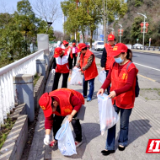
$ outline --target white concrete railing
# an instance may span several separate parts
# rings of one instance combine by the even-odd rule
[[[19,60],[4,67],[0,69],[0,126],[4,123],[4,119],[8,118],[7,117],[7,114],[15,107],[16,97],[14,94],[13,81],[13,76],[15,76],[19,74],[28,74],[35,75],[36,73],[36,60],[39,59],[44,59],[44,50],[41,50],[34,53],[33,54]]]

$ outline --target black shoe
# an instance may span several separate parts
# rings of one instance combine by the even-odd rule
[[[123,147],[119,146],[118,145],[118,149],[121,151],[124,151],[125,149],[124,145]]]
[[[115,150],[111,150],[105,151],[107,150],[103,150],[101,151],[102,155],[106,156],[110,154],[115,152]]]

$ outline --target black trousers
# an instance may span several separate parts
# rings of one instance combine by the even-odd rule
[[[107,89],[108,96],[110,93],[110,84]],[[109,70],[106,70],[106,78],[108,76]]]
[[[73,54],[73,59],[74,63],[73,61],[73,66],[75,66],[77,62],[77,59],[76,54]]]
[[[71,121],[75,134],[76,137],[75,138],[76,141],[81,142],[82,140],[82,132],[81,125],[79,121],[79,119],[72,119],[72,121]],[[53,119],[53,134],[55,139],[55,136],[57,132],[60,128],[63,120],[64,120],[65,117],[55,115],[55,117]],[[75,114],[74,118],[76,116]]]
[[[55,73],[54,82],[52,89],[52,91],[57,89],[58,87],[58,85],[61,74],[63,75],[62,86],[61,88],[67,88],[67,85],[69,73]]]

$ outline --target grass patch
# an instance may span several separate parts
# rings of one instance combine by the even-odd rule
[[[40,77],[37,73],[34,77],[33,84],[35,86]]]
[[[4,123],[5,124],[1,126],[0,133],[0,149],[1,149],[7,137],[7,136],[11,130],[16,120],[16,118],[7,118]]]

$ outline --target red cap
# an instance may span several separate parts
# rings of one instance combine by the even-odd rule
[[[70,42],[67,42],[65,39],[63,42],[64,45],[66,45]]]
[[[114,57],[119,55],[119,54],[123,52],[127,52],[128,49],[126,45],[122,43],[119,43],[115,45],[113,49],[112,56],[114,56]]]
[[[73,46],[76,46],[76,43],[72,43]]]
[[[112,41],[115,40],[115,36],[113,34],[109,34],[108,37],[108,41]]]
[[[50,117],[52,114],[53,113],[51,103],[52,103],[52,99],[51,98],[48,94],[49,93],[45,93],[40,97],[39,102],[39,104],[42,109],[44,113],[45,118],[46,117]]]
[[[54,56],[55,58],[59,57],[62,52],[64,49],[63,49],[59,47],[58,46],[55,50]]]
[[[78,44],[78,51],[76,52],[81,52],[81,50],[87,47],[85,43],[82,43]]]

